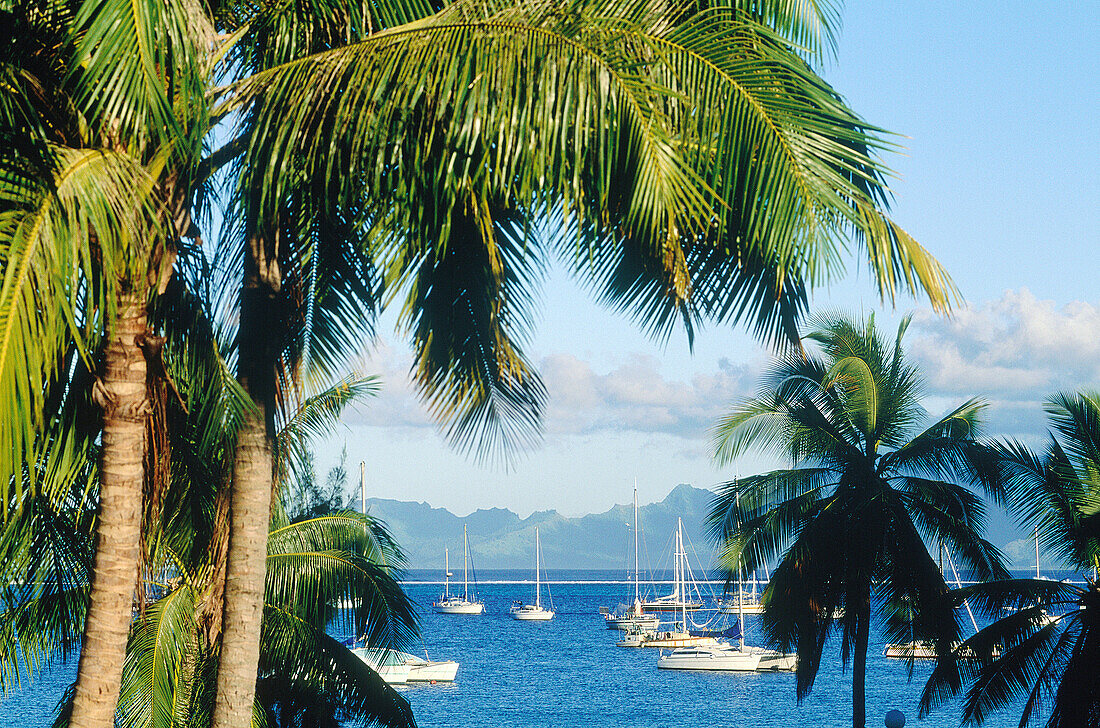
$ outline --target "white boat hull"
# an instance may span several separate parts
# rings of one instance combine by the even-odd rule
[[[454,682],[459,665],[456,661],[424,661],[414,657],[414,661],[407,661],[410,667],[408,682]]]
[[[622,631],[639,630],[656,630],[659,624],[659,619],[655,616],[632,616],[616,617],[612,615],[606,615],[605,618],[608,629],[614,629]]]
[[[396,664],[381,664],[393,661],[394,657],[384,658],[381,651],[371,648],[357,648],[350,650],[373,670],[388,684],[403,684],[407,683],[411,670],[410,665],[400,662]],[[402,653],[389,653],[395,656]]]
[[[658,648],[673,649],[698,646],[708,646],[717,644],[717,640],[712,637],[700,637],[678,632],[628,632],[616,644],[621,647]]]
[[[444,614],[479,615],[483,613],[484,609],[484,604],[480,602],[454,602],[450,603],[442,602],[437,602],[432,605],[433,612]]]
[[[727,602],[722,602],[718,609],[719,614],[735,615],[741,613],[748,615],[758,615],[763,613],[763,605],[758,602],[744,604],[739,607],[736,603],[731,604]]]
[[[555,611],[529,605],[522,606],[524,607],[513,608],[510,612],[513,619],[524,621],[547,621],[553,619],[555,615]]]
[[[677,650],[667,655],[663,654],[658,658],[658,668],[665,669],[744,672],[763,672],[794,671],[797,662],[796,656],[765,649],[747,647],[743,650],[733,647],[721,645],[710,647],[695,647]]]

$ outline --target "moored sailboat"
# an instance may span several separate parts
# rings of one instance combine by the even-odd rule
[[[535,530],[536,580],[535,602],[533,605],[520,602],[514,603],[510,610],[510,614],[514,619],[524,621],[549,621],[555,616],[551,597],[551,609],[546,609],[541,605],[541,549],[538,526]]]
[[[634,599],[631,605],[613,612],[603,607],[600,611],[603,616],[608,629],[625,630],[655,630],[660,622],[656,616],[644,613],[640,596],[638,545],[639,535],[638,522],[637,488],[635,484],[633,500],[634,526],[633,532],[634,546]]]
[[[467,528],[464,523],[464,587],[462,596],[452,595],[449,590],[449,581],[452,575],[449,568],[449,551],[445,549],[445,591],[438,601],[432,604],[433,611],[444,614],[481,615],[484,610],[484,603],[475,598],[471,601],[469,591],[469,553]]]

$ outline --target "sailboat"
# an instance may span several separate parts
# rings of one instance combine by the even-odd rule
[[[641,607],[643,612],[678,612],[695,611],[702,608],[703,604],[701,600],[693,600],[688,593],[687,560],[685,551],[682,565],[678,555],[674,558],[674,588],[671,594],[643,601]],[[683,550],[682,529],[682,520],[678,518],[677,539],[675,549],[678,554]]]
[[[634,599],[632,605],[618,612],[611,612],[605,608],[600,608],[608,629],[624,630],[635,629],[644,629],[655,630],[660,622],[656,616],[644,614],[640,597],[639,578],[638,539],[639,534],[638,523],[637,486],[635,486],[633,499],[634,521]]]
[[[738,626],[726,633],[736,634],[738,645],[714,641],[710,644],[691,645],[675,649],[666,655],[663,650],[658,659],[658,669],[761,672],[766,671],[792,671],[796,669],[798,656],[764,648],[747,646],[745,642],[744,617],[745,613],[744,602],[740,597],[737,601],[738,611]],[[738,576],[738,596],[744,595],[739,561]]]
[[[547,621],[553,619],[554,615],[551,595],[551,609],[545,609],[541,604],[541,565],[540,561],[541,553],[541,547],[538,526],[535,531],[536,579],[536,595],[535,604],[531,605],[520,602],[514,603],[510,610],[511,615],[515,620],[532,621]]]
[[[704,634],[692,634],[688,629],[687,613],[689,608],[687,599],[679,596],[687,594],[687,555],[683,545],[682,520],[678,518],[678,523],[675,540],[674,555],[675,590],[671,596],[675,597],[680,610],[681,621],[671,629],[667,630],[642,628],[637,627],[627,630],[616,644],[622,647],[642,647],[675,648],[713,645],[718,643],[714,637]]]
[[[468,536],[467,528],[464,523],[464,587],[462,596],[452,595],[449,589],[449,582],[452,575],[449,568],[449,550],[445,549],[445,591],[438,601],[432,604],[433,611],[444,614],[481,615],[484,610],[484,603],[476,599],[471,600],[469,593],[469,559]]]

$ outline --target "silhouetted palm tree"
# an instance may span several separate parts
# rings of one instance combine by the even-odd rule
[[[750,448],[768,449],[786,457],[794,467],[740,479],[721,487],[709,514],[713,530],[724,550],[723,561],[734,574],[740,558],[748,569],[780,558],[764,596],[763,630],[771,644],[798,654],[797,694],[801,700],[812,688],[829,634],[839,626],[845,664],[851,662],[853,675],[853,727],[865,726],[865,667],[872,613],[876,610],[894,641],[926,640],[946,654],[960,638],[960,626],[943,577],[926,545],[942,542],[981,580],[1006,576],[996,548],[981,538],[985,507],[971,487],[981,483],[994,487],[989,452],[975,441],[981,402],[972,399],[920,430],[926,415],[918,398],[921,382],[917,369],[906,362],[901,342],[909,320],[903,320],[892,344],[875,332],[873,315],[860,323],[838,315],[818,318],[817,329],[806,337],[820,346],[821,354],[792,351],[773,365],[757,398],[742,403],[720,420],[714,430],[715,458],[725,465]]]
[[[1035,579],[1020,579],[970,586],[961,590],[957,598],[967,598],[994,621],[939,661],[922,694],[921,715],[966,687],[963,723],[981,724],[994,712],[1024,700],[1019,725],[1044,724],[1049,728],[1065,728],[1100,725],[1100,587],[1095,579],[1100,556],[1100,393],[1061,393],[1049,399],[1046,408],[1054,432],[1044,454],[1036,454],[1013,441],[999,446],[1005,470],[1005,492],[1026,527],[1036,530],[1046,550],[1072,568],[1088,575],[1084,585]]]

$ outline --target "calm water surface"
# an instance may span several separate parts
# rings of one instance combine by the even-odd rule
[[[420,726],[575,728],[590,726],[657,728],[737,724],[755,728],[850,725],[850,674],[842,674],[838,640],[830,645],[812,693],[801,705],[796,704],[794,674],[716,674],[657,670],[657,650],[617,648],[614,643],[617,632],[605,629],[596,609],[628,600],[629,585],[596,583],[551,583],[556,619],[546,623],[513,621],[506,613],[513,599],[533,599],[534,583],[482,583],[478,589],[487,613],[479,617],[435,614],[427,607],[441,589],[437,584],[409,583],[408,594],[422,607],[423,643],[414,651],[438,659],[455,659],[461,663],[455,684],[399,688],[413,706]],[[930,666],[918,664],[910,682],[905,662],[881,658],[883,640],[873,633],[868,661],[867,700],[869,726],[882,726],[884,713],[896,707],[908,716],[907,725],[931,728],[958,726],[959,706],[945,705],[920,722],[916,718],[919,695]],[[48,726],[58,697],[75,676],[75,658],[5,698],[0,709],[9,726]],[[986,725],[992,728],[1016,726],[1012,710],[993,717]],[[758,644],[754,617],[747,617],[748,642]],[[620,572],[606,578],[621,578]]]

